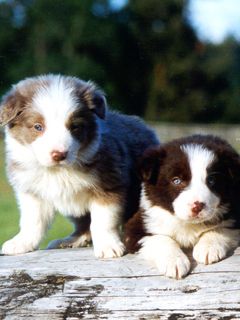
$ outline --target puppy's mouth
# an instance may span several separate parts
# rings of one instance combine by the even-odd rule
[[[58,168],[69,167],[73,165],[74,163],[74,159],[72,159],[69,157],[66,158],[62,160],[58,160],[58,161],[52,159],[40,160],[39,162],[43,167],[48,168]]]
[[[72,158],[67,158],[61,161],[53,162],[51,162],[50,166],[53,167],[66,167],[73,166],[75,164],[76,160]]]
[[[222,220],[225,213],[226,214],[229,210],[229,206],[226,204],[219,204],[215,206],[208,206],[197,215],[191,215],[190,213],[185,221],[191,223],[191,224],[206,223],[204,222],[216,223]]]

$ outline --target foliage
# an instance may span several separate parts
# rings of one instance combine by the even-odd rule
[[[115,10],[111,0],[53,0],[6,0],[0,2],[0,93],[4,93],[10,85],[25,77],[50,72],[74,75],[87,80],[92,79],[106,91],[110,105],[125,112],[138,114],[150,120],[181,122],[240,122],[240,94],[239,90],[240,78],[240,45],[230,38],[219,46],[199,42],[187,18],[188,0],[130,0],[121,9]]]

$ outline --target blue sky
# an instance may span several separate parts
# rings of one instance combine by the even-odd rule
[[[240,41],[240,0],[190,0],[189,11],[189,18],[192,24],[195,28],[200,39],[204,41],[210,41],[214,43],[220,43],[229,35],[233,36]]]

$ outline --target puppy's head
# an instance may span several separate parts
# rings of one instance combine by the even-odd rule
[[[28,78],[20,82],[11,89],[3,98],[0,107],[0,121],[1,125],[7,126],[7,135],[9,138],[31,150],[36,159],[41,165],[46,166],[66,165],[71,164],[77,161],[82,162],[89,161],[97,151],[99,140],[99,123],[98,119],[104,119],[106,108],[106,101],[103,93],[97,89],[93,83],[89,82],[85,82],[73,77],[68,77],[56,75],[47,75],[33,78]]]
[[[192,223],[200,223],[208,221],[217,221],[223,218],[229,211],[236,201],[237,195],[239,192],[240,163],[238,154],[226,143],[216,138],[211,144],[211,136],[201,137],[199,142],[199,136],[194,136],[190,139],[180,139],[169,143],[159,148],[148,150],[143,157],[140,167],[144,188],[144,200],[142,205],[147,207],[152,206],[159,206],[167,210],[180,219]]]

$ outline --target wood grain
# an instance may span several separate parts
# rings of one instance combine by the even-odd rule
[[[156,319],[170,320],[181,319],[240,319],[240,247],[235,251],[234,255],[218,263],[209,266],[199,265],[195,266],[189,276],[182,280],[173,280],[158,275],[156,270],[134,255],[128,255],[118,259],[98,260],[93,256],[92,248],[77,249],[53,250],[47,251],[43,250],[16,256],[0,256],[0,319],[14,320],[25,319],[72,319],[131,319],[135,320]]]

